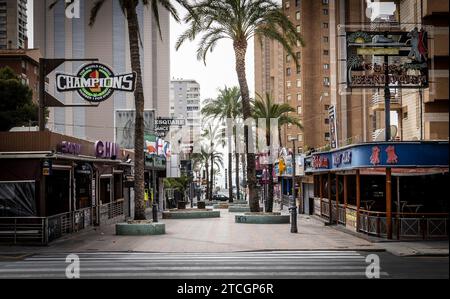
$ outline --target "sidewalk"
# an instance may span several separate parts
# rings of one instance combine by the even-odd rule
[[[337,231],[342,232],[367,241],[374,244],[378,248],[383,249],[397,256],[411,257],[412,256],[449,256],[449,240],[413,240],[415,241],[407,240],[398,241],[394,240],[388,240],[369,236],[348,230],[345,227],[332,225],[328,227]],[[313,215],[313,219],[314,219],[323,225],[327,225],[328,221]]]
[[[78,233],[58,240],[52,243],[47,247],[15,247],[0,246],[0,253],[11,252],[19,253],[36,252],[70,252],[101,251],[130,251],[153,252],[221,252],[267,250],[377,250],[376,246],[367,241],[323,226],[315,220],[308,217],[299,216],[298,234],[290,234],[290,224],[263,225],[251,224],[238,224],[234,222],[234,214],[230,214],[227,210],[221,210],[221,218],[199,219],[161,220],[166,226],[166,234],[158,236],[139,237],[133,236],[115,236],[115,225],[100,227],[90,231]]]
[[[166,235],[142,237],[130,236],[115,236],[115,225],[99,227],[92,230],[71,235],[56,241],[45,247],[0,246],[0,256],[42,252],[94,252],[99,251],[106,252],[125,251],[148,252],[209,252],[257,251],[268,250],[348,250],[371,251],[389,251],[397,255],[432,254],[448,255],[448,242],[390,242],[374,243],[324,225],[321,221],[308,216],[299,215],[298,224],[299,233],[295,234],[290,233],[290,224],[265,225],[249,224],[238,224],[234,222],[234,214],[230,214],[227,210],[221,210],[221,218],[199,219],[185,219],[177,220],[165,219],[160,221],[166,224]]]

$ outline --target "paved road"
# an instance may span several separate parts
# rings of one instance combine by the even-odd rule
[[[295,279],[310,278],[366,278],[365,273],[367,265],[366,258],[369,253],[350,251],[264,251],[260,252],[200,253],[80,253],[80,278],[179,278],[204,279],[219,278],[230,279],[235,278],[246,279],[291,278]],[[24,257],[18,260],[11,259],[0,261],[0,278],[65,278],[66,267],[70,264],[66,262],[66,254],[41,254]],[[381,278],[388,278],[407,277],[414,278],[439,277],[448,278],[448,258],[438,259],[423,259],[407,260],[384,253],[379,253],[381,265]],[[422,264],[428,268],[424,271],[420,268]]]

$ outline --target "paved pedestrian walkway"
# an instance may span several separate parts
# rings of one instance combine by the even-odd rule
[[[157,236],[115,236],[115,225],[98,227],[93,230],[74,234],[55,241],[46,247],[15,247],[0,246],[0,256],[5,256],[9,253],[20,254],[30,252],[93,252],[97,251],[110,252],[120,251],[149,252],[222,252],[276,250],[336,250],[377,251],[386,249],[397,255],[410,255],[415,248],[423,248],[415,251],[425,254],[431,249],[439,243],[428,243],[418,242],[414,243],[388,242],[374,243],[328,226],[324,226],[322,221],[303,215],[299,215],[297,235],[290,233],[290,224],[263,225],[259,224],[238,224],[234,222],[234,213],[230,213],[226,210],[221,210],[221,218],[199,219],[165,219],[160,221],[166,224],[166,234]],[[439,247],[439,254],[448,254],[448,242],[440,242]]]

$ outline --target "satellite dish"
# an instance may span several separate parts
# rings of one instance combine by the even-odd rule
[[[374,136],[373,141],[376,142],[381,142],[385,141],[385,129],[383,128],[384,129],[380,129],[374,132]],[[393,125],[391,127],[391,140],[395,139],[397,136],[398,130],[397,126]]]
[[[397,126],[393,125],[391,127],[391,139],[395,139],[396,138],[398,133],[398,129]]]

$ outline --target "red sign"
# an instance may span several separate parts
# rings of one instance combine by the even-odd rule
[[[380,147],[376,146],[372,147],[372,154],[370,158],[370,162],[372,165],[376,165],[380,164],[380,151],[381,153]]]
[[[395,151],[395,146],[388,146],[386,150],[387,154],[387,164],[397,164],[398,162],[398,157]]]
[[[329,161],[327,157],[321,156],[314,156],[312,162],[312,167],[316,169],[320,169],[323,168],[328,169],[329,167]]]

